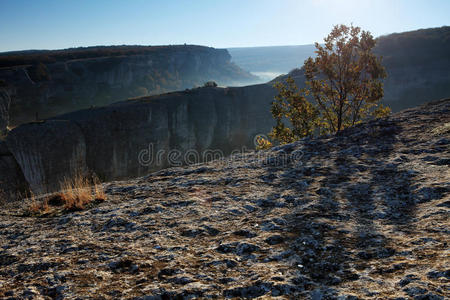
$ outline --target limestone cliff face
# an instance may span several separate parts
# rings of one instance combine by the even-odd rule
[[[103,107],[83,110],[56,117],[51,120],[21,125],[10,132],[7,138],[7,144],[21,168],[26,179],[35,193],[58,190],[61,179],[71,176],[80,170],[93,172],[104,180],[124,179],[143,175],[162,168],[200,162],[227,155],[233,152],[254,148],[253,139],[257,134],[264,134],[270,131],[273,122],[268,108],[274,96],[274,89],[267,85],[259,85],[240,88],[202,88],[125,101]]]
[[[124,101],[102,107],[82,110],[58,116],[46,121],[24,124],[10,131],[6,140],[10,152],[19,166],[22,174],[11,173],[11,180],[19,181],[22,175],[36,194],[58,190],[60,181],[79,172],[93,172],[103,180],[111,180],[131,178],[144,175],[163,168],[195,163],[231,154],[231,152],[254,148],[253,140],[256,135],[268,133],[273,125],[273,119],[270,112],[270,105],[276,92],[269,84],[233,88],[200,88]],[[0,172],[5,174],[9,171],[0,167]]]
[[[54,62],[34,62],[30,64],[17,65],[0,68],[0,79],[6,82],[10,88],[10,95],[12,100],[11,111],[11,123],[16,124],[46,118],[63,113],[93,106],[105,105],[128,98],[156,94],[198,86],[209,80],[217,81],[221,85],[230,85],[254,80],[256,78],[230,62],[231,58],[227,50],[196,46],[177,46],[151,51],[147,53],[75,59],[60,59]]]
[[[255,135],[269,132],[273,123],[273,119],[270,113],[270,104],[276,92],[270,84],[262,84],[236,88],[200,88],[129,100],[101,107],[81,110],[55,117],[47,121],[21,125],[10,132],[6,140],[9,150],[8,159],[15,159],[14,164],[20,166],[21,172],[9,172],[11,164],[0,168],[1,175],[11,173],[11,179],[21,183],[24,177],[35,193],[58,190],[61,179],[72,176],[77,172],[95,172],[102,180],[111,180],[137,177],[162,168],[199,162],[220,156],[225,156],[244,147],[252,149]],[[387,69],[389,75],[385,83],[385,99],[393,99],[406,93],[413,94],[404,100],[387,102],[396,110],[411,106],[417,98],[422,101],[429,98],[418,98],[422,94],[416,91],[421,88],[422,93],[435,89],[428,82],[440,82],[445,86],[450,79],[444,63],[433,65],[416,64],[409,69],[403,65],[390,64]],[[126,69],[124,62],[139,64],[143,60],[136,58],[104,58],[111,61],[120,60],[119,66],[111,67],[115,70],[107,74],[95,73],[92,82],[105,82],[110,86],[123,81],[124,85],[130,82],[137,67]],[[194,64],[185,68],[201,73],[203,63],[191,58],[185,61]],[[78,62],[64,63],[71,70],[79,63],[87,69],[90,63],[85,60]],[[293,74],[298,82],[302,82],[303,73],[299,70]],[[174,67],[182,60],[172,55]],[[94,65],[100,62],[103,58],[98,58],[90,62]],[[423,73],[412,72],[418,68]],[[226,51],[222,60],[227,61]],[[9,88],[9,93],[14,94],[13,88]],[[103,61],[102,68],[106,67]]]

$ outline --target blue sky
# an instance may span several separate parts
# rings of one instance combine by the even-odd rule
[[[222,48],[228,47],[309,44],[323,39],[335,24],[354,24],[372,32],[374,36],[417,29],[450,25],[450,0],[244,0],[183,0],[54,0],[0,0],[0,51],[32,49],[55,49],[81,46],[135,44],[146,45],[187,44],[196,44]]]

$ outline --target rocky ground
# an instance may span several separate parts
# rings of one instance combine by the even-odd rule
[[[21,215],[27,204],[5,206],[0,217],[0,297],[8,299],[36,298],[161,299],[221,298],[340,299],[444,299],[450,297],[450,217],[450,100],[443,100],[346,130],[342,135],[303,140],[293,144],[201,165],[164,170],[139,179],[105,184],[108,200],[87,210],[35,217]]]

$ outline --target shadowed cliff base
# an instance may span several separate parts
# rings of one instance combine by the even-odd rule
[[[347,129],[340,135],[308,139],[269,150],[237,155],[229,159],[192,166],[162,170],[139,179],[105,184],[106,201],[86,211],[36,218],[20,217],[22,204],[5,209],[0,219],[0,237],[3,247],[0,251],[1,281],[0,295],[13,296],[87,297],[93,294],[107,298],[145,299],[151,297],[170,299],[204,297],[234,298],[276,297],[316,299],[395,299],[399,297],[422,299],[445,299],[448,295],[450,262],[448,256],[449,216],[450,98],[401,112],[386,119],[376,120]]]

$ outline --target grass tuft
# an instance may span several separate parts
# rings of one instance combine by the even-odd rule
[[[63,207],[64,211],[77,211],[86,209],[90,204],[102,202],[106,200],[106,195],[98,178],[94,176],[91,178],[78,174],[71,178],[65,178],[60,184],[60,191],[44,198],[40,203],[37,201],[35,196],[31,191],[30,194],[31,203],[27,211],[32,215],[37,215],[48,214],[52,210],[51,208]]]
[[[66,210],[83,210],[87,204],[94,200],[93,197],[89,180],[85,177],[78,174],[72,178],[67,178],[62,182],[60,196],[64,202],[64,206]]]
[[[31,205],[30,203],[29,209],[30,213],[35,214],[39,213],[41,210],[41,204],[38,203],[35,196],[33,192],[30,191],[29,199],[31,200]]]

